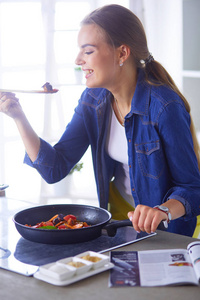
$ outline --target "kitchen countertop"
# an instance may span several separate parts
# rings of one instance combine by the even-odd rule
[[[66,298],[68,299],[79,300],[83,298],[94,300],[102,299],[106,300],[115,299],[119,300],[124,299],[133,299],[142,300],[146,299],[150,300],[165,299],[182,300],[190,298],[193,299],[199,299],[200,292],[199,287],[195,286],[157,287],[153,287],[149,288],[145,287],[126,287],[110,288],[108,287],[109,271],[104,272],[67,286],[62,287],[51,285],[45,282],[36,279],[32,277],[28,277],[2,269],[0,269],[0,298],[10,300],[18,297],[21,300],[34,299],[34,300],[39,298],[51,300]],[[160,249],[186,248],[189,243],[196,240],[192,238],[180,235],[164,232],[158,230],[156,235],[147,239],[142,240],[136,243],[119,248],[120,250],[133,251]],[[0,198],[0,210],[1,214],[0,227],[0,236],[3,234],[2,231],[7,229],[3,226],[4,215],[12,217],[13,213],[31,206],[27,203],[18,201],[6,201]],[[7,231],[6,234],[11,234],[14,240],[20,237],[14,227],[13,232]]]

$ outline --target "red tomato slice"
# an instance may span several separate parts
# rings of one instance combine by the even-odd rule
[[[71,218],[71,219],[76,220],[76,217],[73,215],[67,215],[63,218],[66,222],[67,221]]]
[[[66,226],[64,225],[60,225],[59,224],[58,229],[66,229]]]
[[[49,221],[47,221],[46,223],[45,221],[45,226],[54,226],[53,222]]]

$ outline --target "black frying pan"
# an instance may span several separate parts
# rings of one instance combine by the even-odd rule
[[[49,205],[39,206],[23,210],[19,212],[14,216],[13,220],[17,229],[21,236],[28,240],[35,242],[47,244],[70,244],[74,243],[85,242],[96,238],[100,236],[103,228],[105,228],[110,236],[114,236],[118,227],[127,226],[132,226],[131,222],[127,220],[110,223],[111,215],[107,210],[100,208],[91,206],[83,205],[60,204],[58,205]],[[65,215],[70,214],[75,215],[78,220],[87,222],[87,223],[92,226],[78,229],[56,230],[38,229],[25,226],[25,224],[34,225],[43,221],[47,221],[48,220],[55,215],[61,213]]]

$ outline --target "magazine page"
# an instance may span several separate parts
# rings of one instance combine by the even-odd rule
[[[190,257],[187,250],[181,249],[172,249],[168,250],[163,250],[141,251],[138,252],[138,258],[140,269],[140,280],[141,286],[153,286],[172,285],[176,285],[193,284],[198,285],[198,280],[195,273]]]
[[[189,252],[189,254],[191,258],[197,278],[200,280],[200,239],[199,241],[193,242],[189,244],[187,248]]]
[[[109,287],[126,286],[140,286],[139,270],[138,261],[138,253],[135,251],[111,251],[110,255],[110,259],[113,264],[115,265],[113,269],[110,270],[109,285]]]

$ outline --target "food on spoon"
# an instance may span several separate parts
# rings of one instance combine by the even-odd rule
[[[47,82],[42,86],[44,90],[44,91],[48,92],[46,91],[52,91],[53,90],[52,85],[48,82]]]
[[[53,89],[51,84],[48,82],[46,82],[42,87],[44,90],[44,92],[49,93],[54,93],[58,91],[57,89]]]
[[[87,222],[82,222],[77,220],[76,216],[72,215],[73,214],[65,215],[61,214],[57,214],[55,215],[47,221],[43,221],[32,226],[27,224],[24,225],[32,228],[43,229],[57,229],[61,230],[66,229],[76,229],[88,227],[91,226],[86,223]]]

